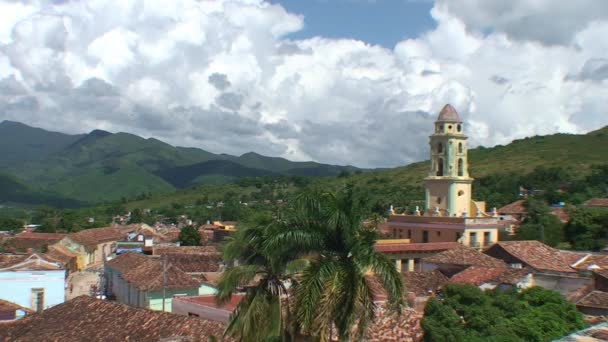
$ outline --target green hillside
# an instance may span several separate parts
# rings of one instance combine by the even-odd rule
[[[47,205],[59,207],[78,207],[85,204],[78,201],[55,194],[37,189],[34,189],[22,183],[11,175],[4,174],[0,174],[0,203],[4,203],[38,205]]]
[[[46,131],[42,129],[31,127],[18,122],[8,121],[2,121],[0,124],[0,168],[29,161],[43,159],[54,153],[57,153],[81,138],[85,135],[71,135],[55,132]]]
[[[151,193],[162,194],[182,188],[203,184],[218,184],[234,182],[242,178],[289,174],[309,176],[335,176],[344,170],[353,171],[357,168],[328,165],[311,162],[292,162],[282,158],[267,157],[253,153],[247,153],[239,157],[222,154],[218,155],[197,148],[175,147],[154,138],[147,139],[127,133],[112,133],[100,130],[95,130],[85,135],[69,135],[46,131],[18,123],[5,121],[0,124],[0,133],[7,132],[0,136],[0,157],[0,172],[14,175],[20,181],[62,196],[85,202],[94,203],[117,200]],[[27,137],[22,140],[18,136]],[[18,132],[17,137],[12,131]]]
[[[572,188],[578,180],[584,183],[586,177],[591,177],[592,165],[608,165],[608,127],[601,129],[584,135],[564,134],[531,137],[514,141],[508,145],[489,148],[481,147],[469,150],[470,173],[476,180],[474,185],[477,199],[489,201],[488,206],[501,206],[517,198],[520,185],[554,191],[553,186],[562,186],[564,182]],[[429,161],[424,161],[393,169],[355,174],[345,177],[324,177],[312,179],[300,186],[294,186],[294,182],[288,177],[279,178],[278,184],[285,183],[284,193],[292,192],[307,186],[316,186],[325,189],[337,189],[346,182],[352,182],[366,193],[381,207],[386,207],[391,204],[402,206],[422,205],[424,194],[422,184],[429,171]],[[229,192],[248,198],[261,191],[267,186],[276,186],[277,181],[261,178],[254,187],[255,182],[240,182],[241,186],[235,185],[224,187],[203,186],[196,189],[182,190],[171,194],[155,196],[142,201],[129,202],[128,207],[156,207],[167,206],[173,203],[190,204],[202,197],[219,200],[225,192]],[[583,201],[594,196],[602,196],[602,181],[589,181],[588,189],[570,189],[581,193],[577,201]]]

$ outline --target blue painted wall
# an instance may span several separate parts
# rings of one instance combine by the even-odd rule
[[[6,271],[0,272],[0,299],[6,300],[35,310],[32,306],[32,288],[44,288],[44,303],[45,309],[64,302],[65,300],[65,270],[58,270],[56,271]]]

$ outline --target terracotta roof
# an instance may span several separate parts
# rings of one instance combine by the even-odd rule
[[[423,335],[423,331],[420,325],[422,314],[418,313],[414,310],[410,309],[404,309],[399,315],[388,310],[385,305],[379,305],[376,310],[376,316],[374,322],[368,328],[365,333],[364,340],[368,341],[397,342],[422,341]]]
[[[453,106],[449,104],[446,104],[441,110],[437,119],[436,122],[461,122],[461,120],[457,112]]]
[[[476,250],[459,244],[457,247],[437,254],[423,259],[426,263],[471,266],[474,265],[488,267],[506,267],[506,265],[503,261],[484,254]]]
[[[516,214],[520,215],[521,214],[525,214],[527,213],[527,209],[525,206],[525,200],[519,200],[512,203],[506,205],[498,209],[497,212],[500,214],[511,215]]]
[[[63,270],[62,266],[54,261],[45,259],[42,255],[34,253],[30,255],[20,254],[0,254],[0,271],[48,271]]]
[[[495,268],[479,266],[471,266],[449,278],[451,283],[464,284],[469,284],[477,286],[481,285],[499,276],[508,269],[505,267],[499,267]]]
[[[377,252],[382,253],[391,253],[414,252],[434,252],[443,251],[455,248],[462,245],[457,242],[436,242],[434,243],[429,243],[387,244],[376,244],[374,247]]]
[[[27,312],[27,313],[31,313],[36,312],[28,308],[24,307],[23,307],[15,303],[0,299],[0,312],[13,312],[17,310],[21,310]]]
[[[532,270],[527,268],[515,269],[517,268],[508,268],[504,270],[498,275],[486,282],[497,285],[502,284],[515,285],[528,275],[532,273]]]
[[[66,247],[59,244],[49,246],[48,251],[43,255],[48,258],[59,262],[66,265],[75,258],[78,257],[79,254],[70,250]]]
[[[430,292],[435,292],[448,282],[448,278],[444,276],[441,272],[436,270],[428,272],[406,272],[402,274],[405,290],[407,292],[412,292],[419,296],[428,296]]]
[[[212,272],[219,272],[220,266],[222,260],[220,254],[167,254],[168,262],[178,267],[185,272],[189,273]]]
[[[145,291],[162,289],[163,285],[163,263],[161,259],[157,257],[149,257],[136,253],[124,253],[106,263],[107,266],[116,270],[122,274],[122,278],[138,289]],[[176,266],[169,262],[167,262],[165,270],[166,277],[165,288],[188,288],[199,287],[201,283]]]
[[[101,243],[113,241],[117,241],[125,238],[126,234],[121,229],[113,227],[106,227],[102,228],[98,228],[86,229],[76,233],[69,234],[68,237],[76,242],[81,244],[85,246],[89,246],[96,245]]]
[[[594,272],[593,273],[598,275],[604,278],[608,279],[608,269],[596,269],[592,271]]]
[[[40,249],[44,247],[54,243],[60,240],[68,234],[37,233],[24,232],[16,235],[13,238],[9,240],[9,245],[19,250],[25,250],[30,248],[35,249]]]
[[[608,198],[593,198],[585,203],[585,206],[590,207],[608,207]]]
[[[498,242],[489,248],[486,253],[491,254],[495,248],[501,248],[515,258],[526,264],[537,271],[547,271],[563,273],[573,273],[577,272],[569,266],[575,262],[577,258],[577,253],[561,251],[535,240],[528,241],[502,241]],[[580,254],[577,259],[580,259]]]
[[[596,308],[608,309],[608,292],[596,291],[592,291],[577,302],[576,305],[579,306],[589,307]]]
[[[190,341],[200,341],[207,340],[210,334],[218,338],[223,335],[224,324],[197,318],[131,307],[123,304],[95,299],[88,296],[81,296],[67,302],[57,305],[38,314],[28,316],[13,323],[4,325],[0,332],[0,340],[9,341],[60,341],[64,342],[93,341],[146,341],[175,340],[179,338]],[[225,341],[235,341],[230,338]]]
[[[154,247],[153,251],[154,255],[173,254],[219,254],[220,252],[218,247],[213,245],[209,245],[205,246],[162,246]]]
[[[178,300],[183,301],[203,306],[211,307],[225,310],[231,312],[236,308],[245,295],[243,294],[236,294],[231,296],[231,300],[221,305],[217,304],[216,296],[212,295],[206,296],[178,297],[175,298]]]
[[[594,254],[576,253],[578,259],[570,264],[572,267],[578,270],[595,270],[604,269],[604,270],[608,269],[608,255]],[[567,252],[564,252],[565,256]]]

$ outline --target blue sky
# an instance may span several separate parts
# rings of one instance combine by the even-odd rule
[[[279,3],[290,12],[304,15],[305,28],[289,37],[296,38],[307,38],[315,36],[321,36],[331,38],[355,38],[373,44],[378,44],[388,48],[393,48],[396,43],[407,38],[413,38],[426,31],[433,29],[435,24],[429,13],[433,5],[431,1],[413,0],[274,0],[273,3]]]

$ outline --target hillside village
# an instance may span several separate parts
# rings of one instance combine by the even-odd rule
[[[261,276],[252,278],[251,282],[238,284],[227,300],[219,300],[226,274],[249,261],[227,257],[226,244],[251,226],[251,221],[201,221],[183,214],[170,224],[156,218],[153,222],[134,222],[135,212],[114,216],[112,225],[71,232],[41,232],[35,224],[23,227],[23,231],[3,233],[0,260],[0,337],[4,340],[29,341],[44,339],[65,341],[106,340],[166,341],[176,339],[222,338],[234,312],[252,292]],[[557,292],[585,318],[579,329],[561,335],[563,342],[579,335],[592,336],[599,341],[608,337],[608,310],[608,246],[594,246],[588,250],[572,247],[585,246],[579,239],[567,246],[562,240],[552,241],[550,226],[555,221],[568,226],[572,207],[560,203],[544,209],[546,216],[535,222],[538,209],[532,204],[537,194],[531,189],[517,189],[520,198],[501,207],[487,207],[483,198],[475,199],[474,180],[469,174],[466,127],[455,108],[447,104],[437,116],[430,138],[430,164],[424,181],[424,200],[411,208],[389,208],[384,216],[370,215],[359,224],[378,235],[372,249],[389,260],[403,283],[403,291],[399,294],[406,306],[398,315],[391,309],[392,299],[379,275],[370,271],[365,274],[375,308],[375,317],[363,335],[368,341],[421,341],[431,333],[423,321],[427,304],[450,294],[453,285],[467,285],[480,289],[507,293],[524,291],[537,287]],[[589,198],[576,206],[582,210],[594,210],[608,217],[608,198]],[[288,209],[293,203],[285,198],[272,203]],[[212,206],[221,208],[225,203],[218,201]],[[224,341],[239,340],[226,335]]]

